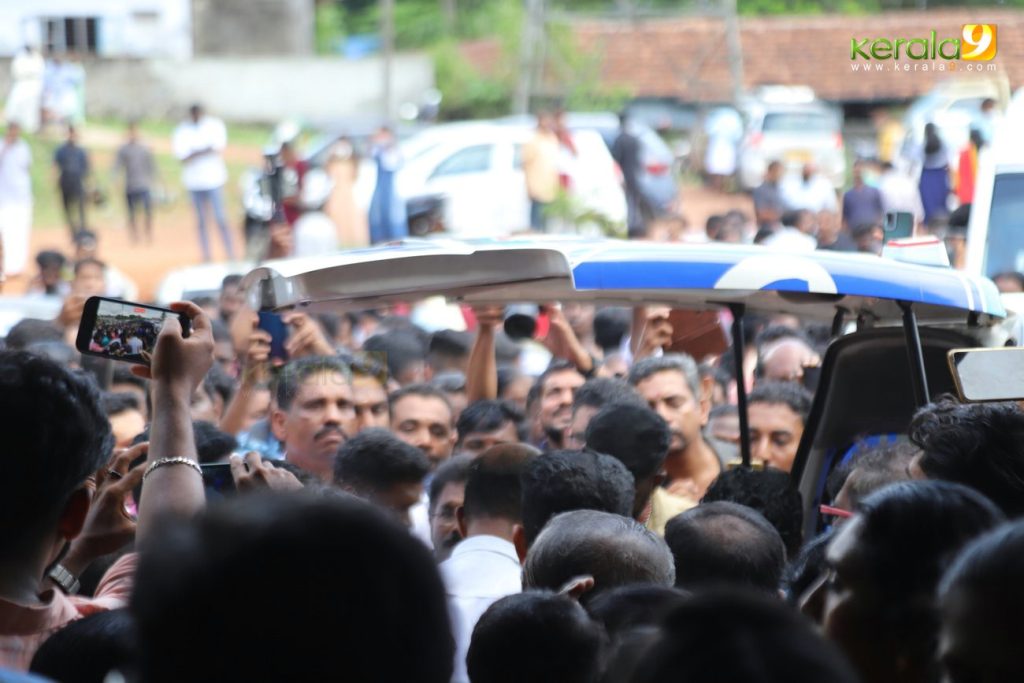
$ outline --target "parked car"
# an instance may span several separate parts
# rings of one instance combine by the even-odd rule
[[[1010,98],[1009,83],[1005,75],[986,76],[942,81],[928,93],[916,99],[907,110],[903,117],[904,138],[900,148],[900,159],[906,167],[912,167],[917,163],[919,151],[924,144],[924,126],[930,122],[936,124],[939,135],[950,153],[950,164],[955,171],[959,161],[959,151],[966,146],[971,126],[979,119],[981,103],[986,99],[994,99],[999,112],[1005,111]]]
[[[983,148],[979,157],[974,196],[969,219],[966,249],[966,271],[990,277],[1008,271],[1024,272],[1024,231],[1021,226],[1024,213],[1024,117],[1024,87],[1016,92],[1003,119],[997,124],[992,145]]]
[[[444,224],[447,231],[460,236],[501,236],[529,228],[529,204],[522,165],[522,150],[534,134],[534,127],[512,124],[481,124],[441,125],[422,134],[429,138],[429,145],[414,137],[407,141],[403,149],[413,148],[417,152],[408,156],[396,179],[397,190],[404,199],[428,196],[444,196]],[[582,210],[597,213],[611,223],[622,224],[625,219],[625,200],[613,160],[600,135],[593,131],[582,129],[572,131],[578,157],[572,173],[573,192]]]
[[[797,173],[806,162],[814,162],[820,171],[839,190],[846,182],[846,156],[842,130],[843,119],[840,110],[816,98],[810,89],[795,87],[765,87],[740,101],[738,108],[744,119],[745,131],[739,147],[737,168],[740,187],[750,191],[762,183],[768,163],[777,159],[785,165],[787,173]]]

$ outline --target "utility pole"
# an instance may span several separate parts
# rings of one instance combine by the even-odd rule
[[[513,106],[515,114],[528,114],[534,83],[534,76],[537,72],[537,45],[545,27],[544,16],[544,0],[526,0],[526,9],[523,22],[520,50],[519,73]]]
[[[741,45],[737,7],[737,0],[722,0],[722,5],[726,28],[726,37],[727,49],[732,85],[732,96],[734,104],[739,101],[744,91],[744,75],[742,45]]]
[[[392,117],[393,89],[393,82],[392,77],[395,46],[395,31],[394,22],[395,0],[381,0],[381,31],[383,62],[382,89],[382,112],[384,122],[390,122]]]

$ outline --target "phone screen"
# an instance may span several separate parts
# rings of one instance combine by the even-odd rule
[[[80,352],[105,358],[149,365],[151,361],[157,338],[165,320],[169,317],[177,317],[182,324],[184,335],[188,337],[188,319],[171,310],[134,303],[92,296],[85,304],[76,345]]]
[[[200,466],[202,471],[204,487],[206,492],[206,496],[208,501],[222,497],[235,492],[235,486],[229,463],[215,463],[213,464],[204,464]]]
[[[274,359],[287,360],[288,355],[285,346],[288,335],[288,330],[287,326],[282,319],[280,314],[270,311],[261,311],[258,313],[259,319],[258,328],[270,334],[271,338],[270,349],[270,358]]]

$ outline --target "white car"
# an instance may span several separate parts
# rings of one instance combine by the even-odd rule
[[[814,162],[821,173],[838,189],[846,183],[846,159],[842,128],[842,114],[837,108],[816,99],[810,89],[795,87],[766,87],[741,102],[740,108],[746,129],[738,151],[738,179],[743,189],[751,190],[762,184],[767,166],[771,161],[777,160],[783,163],[788,175],[797,175],[805,163]]]
[[[436,127],[404,141],[405,164],[397,175],[397,191],[405,199],[427,195],[442,195],[445,199],[445,225],[448,231],[461,237],[493,237],[529,229],[529,204],[522,165],[522,150],[535,133],[534,127],[475,123]],[[626,207],[619,172],[600,134],[589,130],[579,130],[572,133],[577,152],[576,158],[564,158],[572,183],[571,193],[582,210],[599,214],[610,223],[621,224],[625,223]]]

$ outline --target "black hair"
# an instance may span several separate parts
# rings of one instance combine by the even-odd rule
[[[786,548],[788,557],[795,557],[802,543],[803,535],[803,513],[801,496],[788,473],[775,469],[755,470],[747,468],[734,468],[723,471],[711,484],[706,491],[701,502],[727,501],[746,506],[762,514],[778,532]]]
[[[756,681],[760,683],[856,683],[859,679],[839,649],[820,635],[810,621],[774,597],[730,588],[706,591],[695,595],[668,615],[652,647],[648,649],[631,683],[720,683],[724,681]]]
[[[125,392],[104,392],[101,397],[101,404],[104,413],[108,418],[131,410],[141,411],[142,407],[137,396],[131,393]]]
[[[65,264],[67,260],[65,256],[60,252],[52,250],[43,250],[38,252],[35,258],[37,264],[40,269],[44,269],[50,267],[62,268]]]
[[[443,490],[449,483],[465,483],[469,475],[469,466],[473,459],[466,455],[453,455],[438,466],[430,480],[428,491],[429,503],[429,511],[433,514]]]
[[[275,396],[278,408],[283,411],[289,410],[301,386],[308,378],[323,373],[331,373],[338,374],[344,377],[346,382],[351,382],[351,368],[339,358],[330,356],[311,356],[290,361],[283,367],[276,380],[276,387]]]
[[[693,358],[687,354],[679,353],[674,353],[656,357],[648,357],[636,361],[631,368],[627,381],[634,386],[654,375],[666,371],[674,371],[680,373],[684,378],[690,390],[695,401],[699,401],[701,397],[701,390],[699,370],[697,365]]]
[[[436,370],[445,369],[452,365],[460,366],[468,358],[473,342],[473,335],[468,332],[445,329],[434,332],[430,337],[427,351],[431,364]]]
[[[786,406],[800,417],[801,421],[805,423],[809,414],[813,397],[807,389],[800,385],[793,382],[765,381],[759,383],[750,393],[748,397],[748,404],[761,403]]]
[[[1024,413],[1014,404],[958,404],[951,400],[941,400],[922,409],[913,418],[909,431],[911,441],[923,450],[917,463],[928,477],[964,484],[978,490],[994,502],[1010,517],[1024,516],[1024,451],[1020,448],[1024,440]]]
[[[1000,279],[1011,279],[1016,281],[1023,291],[1024,289],[1024,273],[1013,271],[1004,271],[991,276],[993,281]]]
[[[29,344],[24,350],[35,355],[47,358],[62,366],[71,366],[80,362],[81,356],[73,347],[62,341],[37,341]]]
[[[229,274],[222,279],[220,289],[222,290],[230,286],[238,286],[242,281],[244,275],[238,274]]]
[[[777,591],[786,560],[785,547],[779,534],[763,516],[755,510],[739,504],[721,501],[702,504],[671,519],[666,525],[665,538],[675,559],[676,569],[676,586],[683,588],[696,589],[719,583],[771,592]]]
[[[235,391],[235,382],[224,370],[218,363],[214,363],[210,368],[203,380],[202,386],[205,392],[210,396],[211,400],[216,396],[220,397],[225,408],[230,403]]]
[[[572,362],[558,358],[554,358],[548,366],[537,378],[531,388],[531,393],[535,393],[535,400],[539,399],[543,392],[543,388],[547,380],[551,375],[567,371],[574,371],[578,373],[580,372]],[[528,399],[528,405],[531,400]]]
[[[805,343],[809,347],[813,347],[812,343],[805,333],[801,330],[792,328],[788,326],[776,324],[777,325],[770,325],[757,332],[754,340],[754,344],[759,350],[767,345],[786,339],[796,339]]]
[[[835,534],[835,526],[804,544],[796,555],[791,558],[784,571],[781,582],[781,587],[788,603],[798,608],[802,596],[828,569],[826,558],[828,546]]]
[[[859,524],[856,548],[863,580],[871,585],[871,593],[874,597],[878,638],[904,644],[909,655],[920,661],[930,661],[933,656],[938,629],[938,617],[934,601],[934,595],[941,577],[960,551],[969,541],[1001,523],[1005,518],[994,504],[978,492],[962,485],[938,481],[910,481],[893,484],[870,495],[859,504],[850,525]]]
[[[71,622],[47,638],[36,652],[29,668],[29,672],[63,683],[103,683],[109,671],[116,670],[128,675],[133,669],[137,648],[135,622],[126,608],[95,613]]]
[[[524,418],[519,409],[509,402],[502,400],[477,400],[468,405],[462,412],[457,420],[456,427],[460,444],[467,435],[474,433],[486,433],[495,431],[507,423],[511,423],[517,428]]]
[[[856,240],[867,235],[873,231],[878,227],[878,223],[866,222],[859,223],[851,227],[850,232],[851,237]]]
[[[400,440],[387,429],[379,428],[369,428],[347,440],[340,448],[334,462],[334,479],[336,484],[345,484],[360,492],[385,490],[394,485],[422,481],[430,469],[430,463],[421,450]]]
[[[934,123],[929,122],[925,124],[924,133],[925,139],[924,150],[926,154],[933,154],[939,151],[943,148],[943,143],[938,133],[938,129]]]
[[[415,396],[425,398],[434,398],[443,402],[451,414],[455,414],[450,400],[443,390],[426,383],[418,383],[405,386],[391,393],[388,398],[389,405],[389,409],[393,411],[396,404],[404,398],[411,396]]]
[[[26,349],[30,344],[45,341],[63,341],[65,334],[55,325],[53,321],[29,318],[23,318],[9,329],[5,339],[6,349],[13,351]]]
[[[50,533],[70,495],[109,458],[114,443],[108,420],[102,410],[99,391],[93,383],[46,359],[22,351],[0,351],[0,433],[4,434],[3,455],[0,459],[0,478],[10,484],[0,503],[0,561],[25,555],[42,534]]]
[[[526,542],[530,545],[550,518],[561,512],[583,509],[598,510],[626,516],[631,515],[635,494],[633,477],[619,460],[607,455],[585,451],[562,450],[549,453],[532,459],[522,473],[522,518]]]
[[[857,507],[856,511],[862,522],[861,545],[869,568],[883,596],[905,599],[915,592],[929,591],[936,586],[941,574],[968,541],[1002,522],[1005,517],[992,502],[980,493],[963,485],[939,481],[907,481],[890,485],[868,496]]]
[[[781,214],[780,221],[784,226],[791,227],[795,227],[799,219],[801,211],[797,209],[795,210],[787,210]]]
[[[720,214],[713,214],[708,217],[705,224],[705,231],[709,238],[713,240],[717,239],[722,228],[726,221],[725,216]]]
[[[667,613],[687,600],[688,593],[677,588],[653,584],[634,584],[611,589],[601,593],[588,602],[586,609],[592,618],[603,625],[607,634],[613,637],[639,627],[657,627]]]
[[[603,408],[590,420],[585,433],[586,445],[589,449],[615,457],[623,463],[637,482],[653,477],[661,471],[671,442],[671,432],[666,422],[654,411],[645,405],[636,405],[628,403],[612,403]]]
[[[631,312],[628,308],[612,307],[604,307],[595,312],[593,324],[595,342],[602,350],[607,355],[618,350],[624,338],[629,335],[632,322]]]
[[[1018,521],[1005,525],[980,537],[967,546],[944,575],[938,591],[946,631],[971,630],[970,641],[979,645],[965,647],[961,645],[950,648],[952,656],[945,664],[951,675],[948,680],[960,683],[971,680],[999,681],[1021,680],[1024,668],[1019,650],[1019,619],[1024,607],[1024,593],[1020,580],[1024,573],[1024,523]]]
[[[94,266],[98,267],[105,272],[107,267],[105,263],[95,258],[85,258],[76,261],[73,268],[73,272],[75,276],[79,275],[81,268],[88,266]]]
[[[547,592],[529,592],[503,597],[488,608],[476,624],[466,659],[469,678],[474,683],[595,683],[601,670],[604,636],[599,625],[593,622],[581,606],[569,597]]]
[[[209,464],[223,461],[238,448],[238,443],[234,436],[224,432],[211,422],[198,420],[192,422],[194,440],[198,459],[201,464]],[[150,426],[148,426],[132,440],[133,446],[148,441],[150,434]]]
[[[138,621],[141,680],[153,683],[261,680],[283,676],[292,681],[336,680],[342,664],[345,678],[354,681],[418,681],[424,683],[448,683],[453,670],[454,648],[443,585],[429,550],[405,529],[365,503],[344,495],[258,495],[242,496],[207,511],[196,520],[170,522],[156,530],[141,554],[130,608]],[[225,656],[252,648],[253,632],[269,645],[254,657]]]
[[[385,364],[371,354],[362,353],[358,353],[349,360],[352,373],[361,376],[372,377],[378,380],[383,387],[387,382],[387,369]]]
[[[362,351],[380,356],[383,363],[387,366],[390,377],[397,380],[409,366],[426,360],[426,351],[425,344],[414,331],[396,329],[388,332],[376,334],[365,340]]]
[[[575,391],[572,408],[574,412],[580,407],[601,408],[612,403],[630,403],[647,406],[646,404],[630,384],[619,378],[589,378]]]
[[[463,507],[466,519],[491,518],[499,518],[513,521],[517,523],[521,521],[522,498],[521,477],[528,462],[534,457],[535,450],[528,446],[510,445],[510,447],[489,449],[471,461],[468,470]]]
[[[591,576],[594,581],[594,588],[584,595],[587,602],[604,591],[624,585],[639,584],[672,585],[675,577],[672,555],[664,540],[635,520],[621,515],[594,510],[574,510],[554,516],[530,548],[523,564],[523,587],[558,590],[568,582],[580,576]]]

